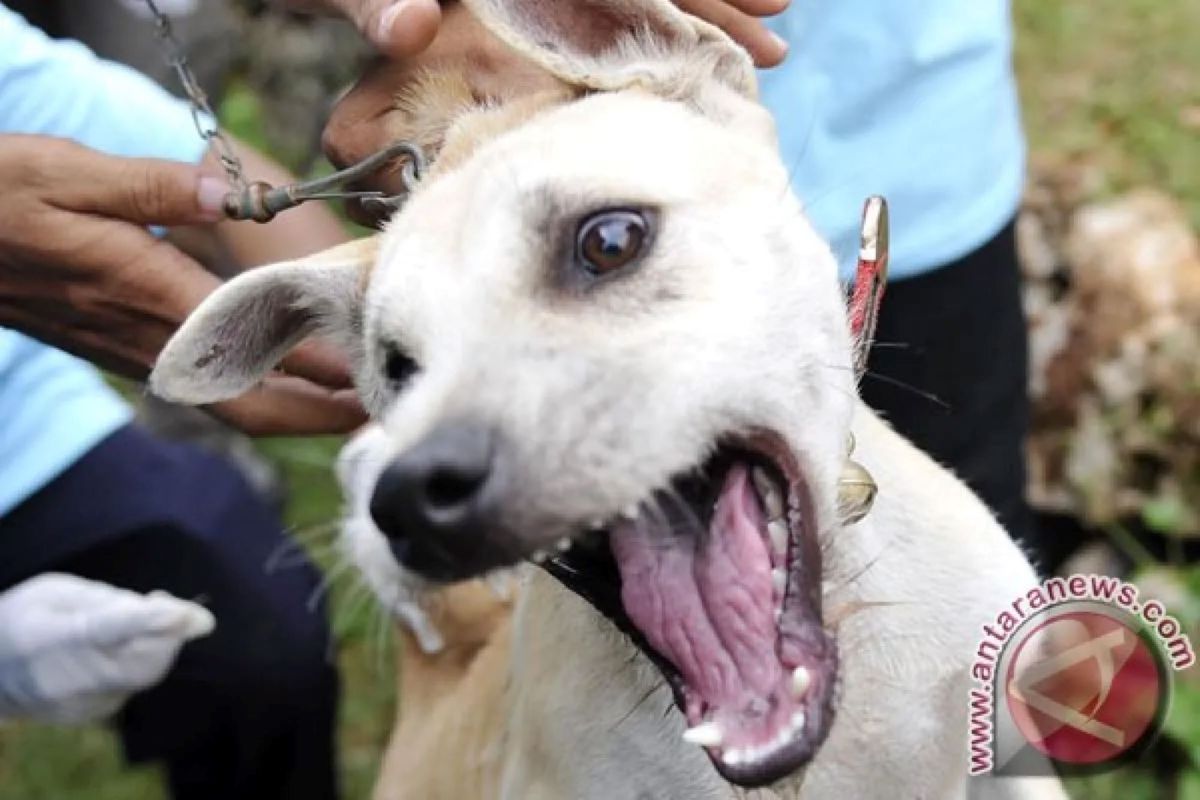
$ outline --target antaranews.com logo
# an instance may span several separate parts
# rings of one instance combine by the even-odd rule
[[[1169,705],[1172,673],[1192,666],[1196,656],[1180,624],[1156,599],[1139,603],[1137,586],[1106,575],[1076,575],[1065,578],[1052,578],[1018,598],[986,626],[971,669],[974,686],[970,692],[970,775],[1043,775],[1054,770],[1067,773],[1100,771],[1145,751],[1160,731]]]

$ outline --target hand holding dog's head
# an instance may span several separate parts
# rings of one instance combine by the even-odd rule
[[[207,404],[249,389],[297,339],[322,328],[353,350],[360,392],[372,413],[385,419],[400,452],[452,421],[484,426],[502,440],[512,494],[506,528],[538,540],[513,542],[513,555],[567,532],[582,519],[607,516],[701,459],[719,436],[751,426],[777,429],[807,461],[819,514],[833,507],[823,488],[835,479],[853,392],[841,295],[831,254],[808,225],[788,189],[788,175],[772,146],[770,119],[753,100],[753,71],[747,56],[718,30],[658,0],[619,3],[467,2],[489,30],[563,82],[574,99],[468,109],[446,122],[443,162],[376,243],[355,243],[303,261],[257,269],[223,287],[196,313],[165,350],[152,379],[152,389],[170,399]],[[602,265],[594,261],[607,247],[620,251]]]
[[[629,597],[628,615],[681,679],[690,724],[711,721],[729,734],[718,763],[731,779],[754,784],[788,773],[810,756],[828,729],[835,656],[820,623],[818,535],[838,527],[835,498],[854,398],[849,337],[834,258],[801,213],[774,145],[769,116],[753,100],[753,73],[746,55],[715,29],[682,15],[664,0],[626,3],[467,0],[486,28],[556,79],[555,87],[495,108],[486,103],[448,104],[434,136],[440,149],[434,168],[376,242],[353,244],[301,262],[258,269],[226,285],[188,322],[164,352],[151,386],[170,399],[209,403],[247,390],[296,340],[319,329],[346,343],[356,363],[357,386],[393,449],[371,497],[370,513],[403,565],[433,579],[468,578],[557,547],[564,555],[594,527],[610,533],[620,569],[633,569],[650,555],[638,534],[650,531],[699,572],[693,593],[720,595],[732,583],[716,576],[736,561],[746,578],[755,639],[749,684],[707,686],[707,668],[672,650],[640,613],[648,602]],[[694,738],[711,743],[712,729],[701,726]],[[429,76],[428,87],[454,78]]]

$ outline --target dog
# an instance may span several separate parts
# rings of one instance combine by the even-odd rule
[[[246,392],[298,341],[317,332],[341,342],[355,363],[357,387],[379,427],[341,471],[352,478],[350,545],[372,584],[413,632],[413,658],[459,651],[459,657],[402,678],[418,707],[403,709],[398,728],[423,754],[415,793],[405,793],[412,774],[386,770],[380,795],[461,798],[966,798],[968,668],[985,622],[1036,583],[1027,560],[970,490],[875,417],[857,398],[852,339],[834,258],[793,197],[747,55],[720,31],[659,0],[466,0],[464,5],[492,37],[555,79],[553,84],[498,105],[476,97],[454,76],[424,75],[421,86],[451,99],[421,127],[438,152],[432,168],[380,236],[239,276],[212,295],[169,342],[151,375],[151,390],[168,399],[204,405]],[[457,623],[413,603],[431,594],[457,608],[461,588],[430,588],[515,568],[519,582],[512,614],[488,615],[461,650]],[[1054,780],[993,780],[970,784],[971,797],[1062,798]],[[844,476],[866,469],[879,489],[873,508],[846,499]]]

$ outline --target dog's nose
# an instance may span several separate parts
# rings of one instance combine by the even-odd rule
[[[442,426],[390,463],[378,479],[369,508],[377,527],[389,538],[394,553],[405,566],[434,580],[456,580],[473,576],[502,565],[508,556],[494,530],[499,477],[496,438],[490,429],[469,423]]]

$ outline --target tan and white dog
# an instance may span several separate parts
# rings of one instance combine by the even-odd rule
[[[353,511],[345,539],[371,583],[414,632],[403,714],[381,797],[543,799],[874,798],[1063,797],[1055,782],[967,783],[967,669],[986,621],[1034,584],[1035,574],[986,509],[963,485],[887,427],[857,399],[844,299],[834,259],[793,196],[747,56],[718,30],[680,13],[667,0],[467,0],[466,5],[490,33],[555,79],[553,87],[498,106],[464,92],[427,131],[439,152],[434,168],[380,237],[241,275],[206,301],[164,350],[150,383],[166,399],[205,404],[244,393],[299,340],[320,330],[353,353],[359,390],[379,425],[341,461]],[[441,591],[430,584],[480,576],[525,562],[513,615],[482,602],[477,583]],[[852,455],[874,475],[880,494],[861,521],[840,514],[838,482]],[[441,593],[441,612],[412,605],[425,592]],[[429,77],[452,95],[455,81]]]

